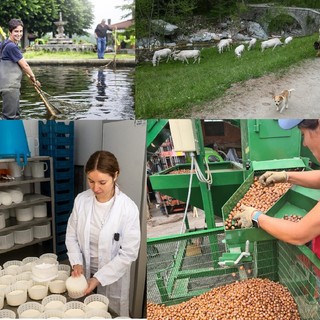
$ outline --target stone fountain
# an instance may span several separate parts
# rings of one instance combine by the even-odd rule
[[[48,43],[51,44],[71,44],[73,43],[71,38],[67,37],[64,33],[64,25],[68,24],[67,23],[67,22],[62,20],[62,13],[60,12],[59,14],[60,20],[53,23],[57,26],[57,33],[55,36],[55,38],[51,38]]]
[[[94,45],[90,44],[74,44],[72,39],[68,37],[64,34],[64,27],[67,23],[67,21],[63,21],[62,17],[62,13],[60,11],[59,16],[59,21],[54,22],[54,23],[57,27],[57,33],[54,38],[49,39],[47,44],[36,44],[34,47],[36,51],[37,51],[41,50],[55,52],[53,51],[93,51],[94,47]]]

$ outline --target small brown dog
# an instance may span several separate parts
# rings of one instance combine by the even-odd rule
[[[283,110],[285,107],[286,109],[288,108],[288,104],[289,98],[291,94],[291,92],[295,90],[296,89],[290,89],[288,90],[283,90],[279,95],[275,95],[273,92],[272,98],[273,98],[276,105],[276,110],[279,111],[279,109],[281,114]]]

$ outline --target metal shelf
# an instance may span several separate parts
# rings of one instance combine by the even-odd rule
[[[39,178],[25,177],[21,177],[19,178],[15,178],[11,180],[7,180],[3,179],[0,180],[0,187],[7,187],[19,185],[33,183],[50,181],[50,177],[46,178]]]
[[[33,226],[45,223],[46,222],[52,221],[52,217],[39,218],[35,218],[32,220],[24,222],[20,222],[16,220],[17,219],[11,217],[11,218],[6,220],[6,227],[0,230],[0,235],[4,234],[2,233],[7,233],[8,231],[17,230],[23,229],[30,226]]]
[[[46,241],[53,239],[53,236],[49,236],[51,237],[48,237],[40,239],[35,239],[32,241],[28,243],[24,244],[17,244],[10,248],[6,249],[2,249],[0,250],[0,254],[1,254],[15,250],[21,249],[21,248],[29,246]]]
[[[26,194],[24,195],[24,199],[22,202],[18,203],[12,203],[10,206],[0,205],[0,210],[3,210],[12,208],[28,206],[33,205],[40,203],[47,202],[51,201],[51,198],[47,196],[39,194]],[[1,187],[1,182],[0,185]]]
[[[4,210],[14,208],[19,208],[44,203],[50,203],[50,215],[48,211],[49,216],[42,218],[35,218],[29,221],[21,222],[17,221],[13,216],[6,220],[6,227],[0,230],[0,235],[33,226],[49,222],[51,223],[51,235],[52,236],[40,239],[34,239],[30,242],[25,244],[16,244],[12,247],[7,249],[0,249],[0,255],[6,253],[43,242],[50,241],[52,242],[52,249],[55,254],[55,222],[54,215],[55,217],[54,194],[54,179],[53,162],[52,157],[46,156],[38,156],[27,158],[28,162],[41,161],[48,161],[48,173],[49,177],[38,178],[28,177],[21,177],[10,180],[0,179],[0,190],[4,190],[9,187],[24,185],[29,184],[31,193],[24,194],[22,203],[12,203],[10,206],[0,205],[0,210]],[[46,195],[35,193],[35,185],[39,186],[44,182],[50,183],[50,196]],[[12,158],[10,159],[0,159],[0,163],[6,163],[13,162],[16,160]]]
[[[29,157],[27,158],[28,162],[35,161],[41,161],[50,160],[50,157],[48,156],[37,156],[35,157]],[[1,162],[3,163],[13,162],[17,161],[13,158],[1,158],[0,160],[0,164]]]

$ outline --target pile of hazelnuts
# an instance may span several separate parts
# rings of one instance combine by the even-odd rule
[[[299,222],[303,217],[298,215],[294,215],[294,214],[292,215],[284,215],[283,219],[286,220],[294,222]]]
[[[253,278],[251,279],[239,281],[215,288],[203,294],[193,298],[188,301],[176,305],[170,306],[161,305],[150,303],[147,304],[147,316],[148,320],[193,320],[200,319],[225,320],[237,319],[250,320],[273,320],[277,319],[286,320],[300,320],[300,318],[297,306],[292,296],[287,288],[280,284],[267,279]]]
[[[264,186],[258,181],[258,177],[255,177],[254,180],[246,194],[244,196],[236,205],[232,210],[225,221],[225,230],[232,230],[240,228],[237,221],[232,218],[238,213],[241,212],[241,206],[243,205],[253,207],[262,212],[267,212],[279,199],[291,187],[291,183],[279,183],[269,187]]]
[[[191,172],[191,170],[189,169],[180,169],[176,170],[173,170],[168,173],[170,174],[190,174]],[[193,168],[192,173],[195,173],[195,171]]]

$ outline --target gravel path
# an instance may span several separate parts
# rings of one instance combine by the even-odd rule
[[[272,74],[255,79],[251,79],[245,82],[235,84],[229,89],[228,89],[223,97],[214,100],[200,107],[194,107],[191,114],[191,118],[209,119],[211,118],[216,119],[220,118],[225,119],[250,118],[299,118],[302,116],[305,118],[318,118],[320,115],[320,59],[316,58],[302,63],[295,67],[291,67],[287,72],[279,77],[279,75]],[[291,94],[289,101],[289,108],[284,110],[281,114],[277,111],[270,92],[280,93],[283,89],[296,89]]]

